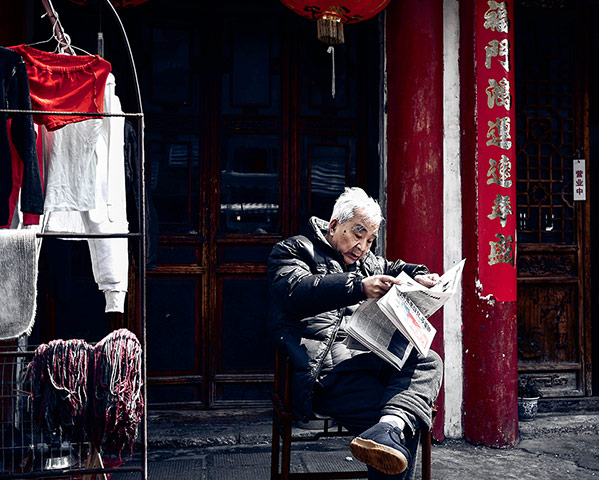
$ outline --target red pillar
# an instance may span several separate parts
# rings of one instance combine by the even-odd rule
[[[438,0],[421,0],[417,2],[394,1],[390,3],[386,10],[388,110],[387,221],[387,258],[401,258],[408,262],[426,264],[431,271],[443,273],[443,93],[442,89],[443,75],[442,53],[443,18],[442,2]],[[442,314],[435,314],[431,320],[438,331],[432,348],[443,357]],[[442,391],[438,401],[439,410],[433,432],[436,438],[443,439],[443,396]]]
[[[464,435],[469,441],[490,446],[512,446],[518,442],[517,403],[517,368],[515,230],[516,226],[515,163],[515,144],[516,138],[513,47],[513,2],[460,1],[461,50],[460,55],[461,91],[462,157],[464,251],[467,258],[463,279],[464,294],[463,301],[464,394],[463,415]]]

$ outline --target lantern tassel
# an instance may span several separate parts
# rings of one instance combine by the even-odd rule
[[[332,98],[335,98],[336,91],[335,90],[335,83],[336,85],[335,76],[335,53],[334,48],[333,46],[329,46],[326,52],[331,54],[332,64],[332,78],[331,76],[332,83],[332,87],[331,85],[332,91]]]
[[[343,24],[340,17],[336,15],[329,15],[327,14],[317,19],[317,35],[319,40],[329,45],[341,44],[344,43],[344,35]]]

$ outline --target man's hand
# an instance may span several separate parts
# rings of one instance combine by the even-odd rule
[[[377,298],[381,297],[390,289],[393,284],[401,284],[402,282],[394,277],[387,275],[376,275],[374,276],[367,277],[362,280],[362,290],[367,298]]]
[[[415,275],[414,280],[427,287],[432,287],[436,285],[439,281],[439,275],[436,273],[430,273],[432,274],[420,275]]]

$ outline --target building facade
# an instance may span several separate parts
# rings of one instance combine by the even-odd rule
[[[590,368],[599,351],[598,333],[590,328],[597,309],[597,290],[590,281],[597,233],[591,219],[598,106],[593,90],[598,32],[592,21],[599,7],[595,1],[392,0],[378,17],[345,27],[345,43],[330,51],[316,37],[316,23],[297,15],[276,0],[229,0],[197,9],[196,1],[149,0],[118,9],[132,46],[144,102],[146,168],[151,199],[151,231],[159,230],[158,245],[147,272],[149,408],[250,408],[267,406],[272,379],[273,345],[266,326],[266,259],[271,248],[279,239],[300,232],[311,215],[327,218],[334,200],[346,185],[360,185],[380,201],[386,212],[385,234],[376,248],[389,257],[425,264],[440,273],[466,257],[462,294],[431,319],[438,331],[434,347],[445,359],[445,378],[435,436],[460,437],[485,445],[506,446],[518,442],[517,379],[533,376],[541,388],[545,409],[555,401],[592,402],[599,376]],[[82,246],[47,241],[40,265],[41,304],[34,340],[82,336],[95,341],[117,325],[135,329],[135,257],[133,253],[129,309],[126,315],[103,314]],[[74,45],[96,53],[99,32],[103,33],[104,56],[112,65],[125,111],[133,109],[132,79],[121,36],[101,2],[52,1]],[[52,33],[39,0],[29,0],[4,6],[0,42],[4,46],[45,40]]]

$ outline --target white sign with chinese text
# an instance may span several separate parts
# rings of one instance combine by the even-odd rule
[[[576,201],[582,201],[586,200],[586,183],[585,160],[583,159],[574,159],[573,162],[573,199]]]

